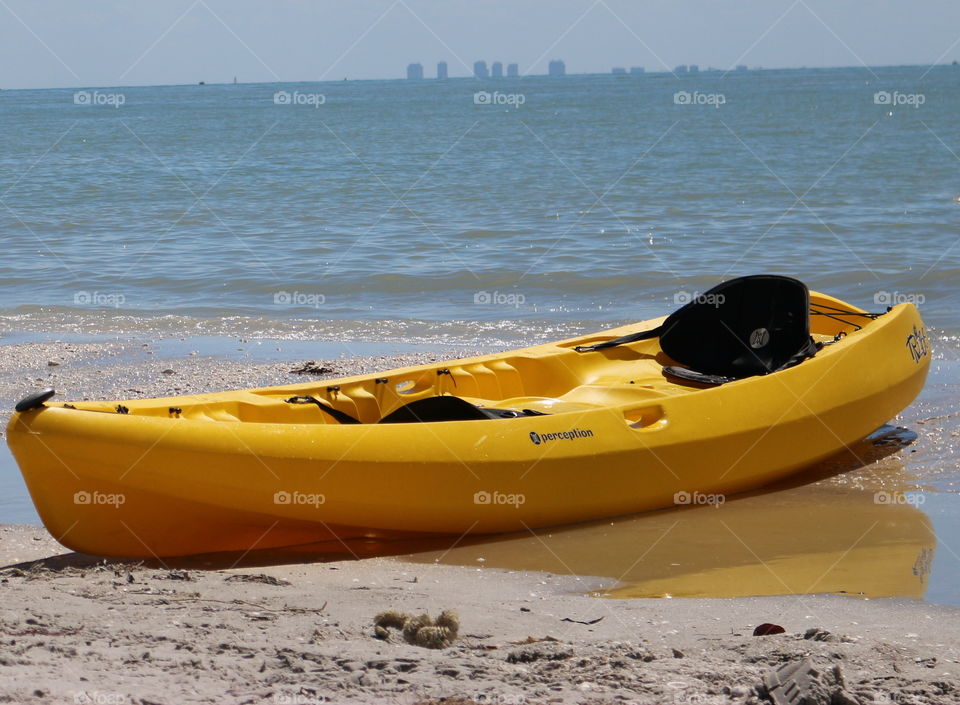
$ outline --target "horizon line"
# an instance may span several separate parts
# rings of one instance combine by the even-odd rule
[[[578,76],[621,76],[625,74],[613,74],[613,68],[626,69],[626,76],[640,77],[647,76],[678,76],[674,70],[645,70],[641,73],[631,74],[630,70],[633,66],[616,66],[605,72],[566,72],[560,76],[543,73],[479,78],[474,75],[457,75],[440,78],[434,76],[412,79],[405,77],[351,78],[315,80],[311,79],[278,81],[237,81],[236,79],[220,82],[198,81],[194,83],[172,83],[54,86],[22,88],[0,88],[0,93],[19,91],[70,90],[129,88],[150,88],[200,86],[312,84],[339,84],[350,82],[396,81],[414,83],[427,83],[452,80],[505,81],[538,78],[559,79]],[[959,66],[957,59],[943,63],[927,64],[851,65],[831,66],[747,67],[746,71],[737,71],[736,67],[727,69],[711,67],[701,68],[696,72],[681,74],[687,78],[694,75],[717,73],[725,75],[752,72],[856,69],[867,71],[874,69],[909,68],[928,68]],[[676,67],[689,66],[698,64],[680,64]]]

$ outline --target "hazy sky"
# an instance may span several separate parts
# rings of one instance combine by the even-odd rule
[[[649,72],[687,62],[727,69],[738,63],[769,67],[929,64],[960,59],[960,3],[955,0],[474,0],[125,0],[0,0],[0,88],[136,85],[231,81],[235,75],[242,82],[403,77],[407,63],[423,62],[428,77],[434,75],[436,61],[447,60],[451,76],[468,75],[475,59],[519,63],[521,72],[545,73],[548,59],[563,58],[570,73],[607,72],[614,66],[645,66]]]

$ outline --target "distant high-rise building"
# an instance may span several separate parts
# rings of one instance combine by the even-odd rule
[[[699,67],[698,65],[692,64],[693,65],[689,65],[689,73],[693,74],[695,73],[699,73]]]
[[[507,65],[507,77],[519,77],[518,63],[511,63]]]
[[[630,74],[636,75],[640,74],[641,75],[645,73],[645,71],[644,67],[636,67],[636,66],[630,68]]]
[[[565,76],[565,63],[561,60],[550,60],[548,67],[548,76]]]
[[[407,79],[422,79],[424,74],[423,73],[423,66],[419,63],[410,63],[407,68]]]
[[[675,66],[674,73],[679,74],[686,74],[688,71],[688,67],[685,65],[680,65],[676,67]]]
[[[486,62],[482,60],[474,62],[474,76],[478,78],[489,78],[489,73]]]
[[[491,76],[495,78],[503,78],[503,67],[502,62],[496,61],[491,64]]]
[[[437,64],[437,79],[444,79],[448,78],[448,67],[447,62],[442,61]]]
[[[737,65],[736,67],[736,71],[740,72],[744,72],[748,70],[748,69],[747,65]]]
[[[612,74],[617,75],[626,75],[627,72],[625,68],[619,67],[614,67],[612,70]]]

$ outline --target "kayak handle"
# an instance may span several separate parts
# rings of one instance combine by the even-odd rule
[[[55,396],[56,392],[53,388],[46,388],[46,389],[30,394],[19,401],[15,406],[15,411],[19,412],[23,412],[44,407],[44,402]]]

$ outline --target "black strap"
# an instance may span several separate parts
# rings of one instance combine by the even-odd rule
[[[519,411],[510,409],[500,409],[488,407],[484,407],[484,411],[492,414],[492,418],[517,418],[529,416],[540,416],[549,415],[548,413],[530,409],[523,409]]]
[[[361,422],[353,417],[324,403],[312,396],[305,395],[295,396],[285,400],[288,403],[297,404],[314,403],[323,411],[335,419],[342,424],[360,424]]]
[[[675,366],[664,366],[662,370],[665,376],[675,377],[682,380],[710,386],[718,386],[729,382],[736,381],[737,378],[726,376],[704,374],[691,369]]]
[[[659,337],[663,333],[664,326],[662,325],[654,329],[626,335],[616,338],[591,345],[583,346],[576,346],[574,350],[581,353],[613,347],[632,342]]]
[[[742,379],[737,377],[705,374],[692,369],[676,366],[663,366],[662,371],[665,376],[678,378],[687,381],[710,386],[717,386]],[[797,365],[816,354],[824,345],[816,342],[811,337],[802,348],[779,367],[769,372],[777,372]]]
[[[822,344],[814,341],[812,337],[809,337],[804,346],[777,368],[771,372],[781,371],[797,365],[807,359],[815,356],[818,351],[822,348]]]

